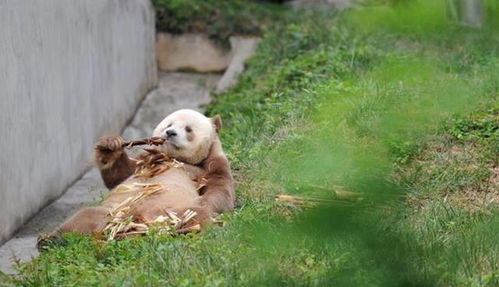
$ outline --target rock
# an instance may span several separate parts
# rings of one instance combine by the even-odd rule
[[[483,13],[484,15],[483,1],[469,0],[460,0],[458,6],[460,13],[461,23],[466,26],[477,28],[480,28],[483,24]]]
[[[156,46],[156,55],[158,63],[158,67],[162,70],[167,71],[180,71],[178,70],[201,72],[223,72],[228,66],[232,57],[231,53],[218,45],[206,35],[198,34],[189,34],[175,35],[167,33],[157,33]]]
[[[317,7],[326,7],[328,6],[335,9],[341,10],[349,7],[353,5],[358,2],[360,1],[358,0],[294,0],[287,3],[293,8],[300,9],[312,8]]]
[[[260,39],[255,37],[250,37],[232,36],[230,40],[233,56],[229,66],[225,72],[223,76],[219,82],[216,87],[216,92],[223,92],[231,86],[236,83],[236,79],[239,74],[244,70],[244,63],[248,58],[252,56],[257,45]]]

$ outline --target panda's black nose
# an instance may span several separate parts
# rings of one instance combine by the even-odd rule
[[[177,133],[173,130],[169,129],[171,130],[168,130],[166,131],[166,135],[168,138],[177,136]]]

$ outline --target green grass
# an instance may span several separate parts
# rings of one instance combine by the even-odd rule
[[[458,27],[432,9],[423,26],[416,20],[420,15],[414,6],[400,6],[387,22],[387,8],[355,11],[334,15],[327,11],[289,12],[266,32],[256,54],[249,62],[237,85],[217,98],[206,110],[210,115],[220,113],[224,121],[222,141],[232,165],[237,183],[238,206],[234,212],[223,216],[224,228],[215,227],[197,235],[173,237],[152,235],[105,244],[82,236],[66,235],[67,245],[51,248],[29,263],[18,266],[19,275],[5,282],[19,286],[46,285],[258,286],[262,285],[351,286],[495,286],[499,285],[498,207],[490,199],[497,197],[498,117],[499,34],[493,20],[480,31]],[[332,204],[309,210],[275,202],[275,194],[291,194],[336,200]],[[332,190],[338,187],[362,194],[362,202],[335,198]],[[498,8],[489,0],[487,10]]]

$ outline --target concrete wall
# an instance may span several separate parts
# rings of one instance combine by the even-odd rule
[[[50,201],[60,196],[69,185],[81,175],[91,162],[93,145],[97,138],[105,134],[118,133],[132,115],[138,103],[149,90],[156,85],[157,78],[154,51],[154,14],[149,0],[0,0],[0,231],[0,243],[8,238],[24,222]]]

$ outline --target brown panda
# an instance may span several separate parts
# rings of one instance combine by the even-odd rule
[[[215,214],[233,210],[235,198],[233,186],[233,181],[228,160],[223,152],[218,135],[221,128],[221,120],[219,116],[209,118],[193,110],[183,109],[170,114],[154,129],[153,136],[165,138],[165,142],[155,149],[165,153],[170,157],[182,163],[180,167],[172,168],[151,178],[141,179],[133,176],[137,166],[138,159],[130,158],[123,149],[123,140],[117,136],[104,138],[96,142],[95,161],[100,171],[106,187],[112,190],[108,197],[97,207],[85,207],[62,224],[54,234],[69,232],[85,234],[100,233],[111,220],[110,211],[125,200],[133,196],[135,191],[116,192],[113,188],[120,186],[127,186],[135,184],[160,183],[165,187],[162,191],[145,197],[131,205],[128,214],[144,223],[164,215],[167,211],[182,215],[185,210],[192,210],[197,214],[192,223],[202,223]],[[197,179],[203,178],[203,186],[199,189],[199,183]]]

